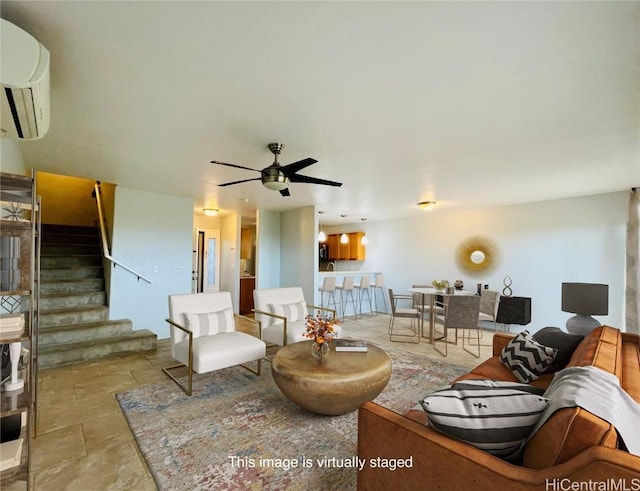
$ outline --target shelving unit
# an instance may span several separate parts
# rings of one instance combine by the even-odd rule
[[[40,236],[40,205],[36,192],[35,169],[31,177],[4,173],[0,173],[0,202],[2,214],[0,221],[0,254],[2,258],[2,267],[0,279],[0,316],[6,317],[11,314],[24,314],[24,326],[22,331],[5,334],[0,333],[0,344],[20,343],[21,349],[21,362],[18,378],[24,379],[24,388],[8,391],[3,390],[0,394],[0,418],[21,414],[22,424],[19,438],[23,440],[20,464],[0,471],[0,488],[16,481],[24,481],[26,488],[31,489],[30,469],[31,465],[32,439],[36,437],[37,424],[37,354],[38,324]],[[27,356],[22,356],[23,349],[29,350]]]

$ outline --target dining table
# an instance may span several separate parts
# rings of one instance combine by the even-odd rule
[[[433,344],[434,340],[436,309],[436,301],[439,296],[443,298],[446,304],[446,297],[457,295],[477,295],[476,291],[467,290],[461,289],[462,290],[455,289],[451,291],[437,289],[434,287],[412,287],[407,289],[411,294],[416,295],[420,298],[419,302],[421,314],[420,319],[420,336],[423,338],[427,338],[429,343]],[[429,314],[429,327],[428,336],[424,336],[424,319],[425,307],[427,304],[427,298],[428,296]]]

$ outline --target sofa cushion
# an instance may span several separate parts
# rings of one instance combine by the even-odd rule
[[[557,327],[545,327],[533,334],[533,338],[541,345],[557,349],[557,354],[555,359],[551,366],[549,371],[556,371],[565,368],[578,345],[579,345],[585,336],[577,334],[571,334],[563,331]]]
[[[194,337],[213,335],[220,333],[235,331],[233,316],[233,312],[231,308],[227,308],[219,311],[204,313],[184,313],[186,328],[192,332]]]
[[[420,402],[428,417],[428,425],[441,432],[502,458],[515,458],[550,401],[541,395],[543,391],[527,384],[490,380],[465,380],[426,396]]]
[[[537,379],[542,374],[548,370],[555,359],[557,353],[556,349],[544,346],[537,342],[528,331],[523,331],[510,341],[503,350],[500,356],[501,361],[511,370],[520,382],[527,383]]]
[[[294,322],[305,319],[308,313],[306,301],[302,301],[285,304],[268,304],[269,311],[274,314],[286,317],[288,322]],[[282,321],[278,319],[271,318],[272,320],[271,324],[276,324]]]
[[[523,466],[537,469],[542,469],[563,463],[582,452],[593,446],[617,447],[617,432],[611,424],[578,407],[559,409],[538,430],[525,447],[523,457]],[[574,352],[567,366],[583,366],[592,365],[614,374],[621,378],[622,368],[622,338],[619,330],[606,326],[600,326],[585,336]]]

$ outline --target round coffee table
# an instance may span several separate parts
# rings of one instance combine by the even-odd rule
[[[355,410],[364,402],[373,400],[385,387],[390,379],[392,368],[390,359],[384,351],[369,344],[367,352],[336,352],[332,342],[330,351],[323,362],[319,363],[311,354],[311,341],[303,341],[284,346],[274,356],[271,364],[273,378],[283,394],[302,408],[322,415],[341,415]]]

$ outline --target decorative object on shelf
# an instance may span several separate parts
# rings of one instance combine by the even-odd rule
[[[498,265],[500,257],[499,249],[496,243],[490,238],[485,236],[478,235],[472,236],[464,240],[458,247],[456,251],[456,260],[459,267],[468,274],[477,276],[488,272],[492,270]]]
[[[24,313],[19,313],[15,314],[0,314],[0,336],[19,335],[23,331],[25,324],[25,320]]]
[[[464,282],[463,281],[458,279],[459,280],[455,280],[454,285],[455,289],[458,290],[463,290],[464,286]]]
[[[11,295],[5,296],[0,297],[0,304],[1,310],[11,313],[18,311],[22,306],[22,297],[18,295]]]
[[[585,335],[589,333],[596,327],[601,325],[592,315],[608,315],[608,292],[609,288],[607,284],[584,283],[562,283],[562,311],[566,312],[575,313],[576,315],[567,320],[566,326],[568,331],[573,334],[580,334]]]
[[[18,290],[20,282],[20,269],[19,264],[21,255],[20,246],[20,237],[12,236],[2,236],[0,239],[0,290],[5,291]]]
[[[340,322],[338,320],[320,315],[313,316],[307,315],[305,319],[306,323],[306,331],[303,335],[313,341],[311,350],[313,356],[321,363],[325,357],[329,352],[329,344],[335,336],[335,331],[334,326]]]
[[[13,221],[28,222],[29,220],[23,217],[21,214],[24,210],[20,203],[10,203],[2,207],[2,211],[7,212],[2,214],[2,219]]]
[[[3,386],[4,391],[12,391],[22,389],[24,386],[24,380],[18,378],[18,368],[21,352],[21,342],[10,343],[11,378],[9,382],[8,380]]]
[[[436,289],[436,290],[441,291],[445,290],[449,285],[449,282],[446,280],[434,280],[433,279],[432,284]]]
[[[503,281],[504,289],[503,287],[502,294],[503,296],[510,297],[512,296],[512,291],[511,287],[512,283],[512,280],[509,275],[506,275]]]

